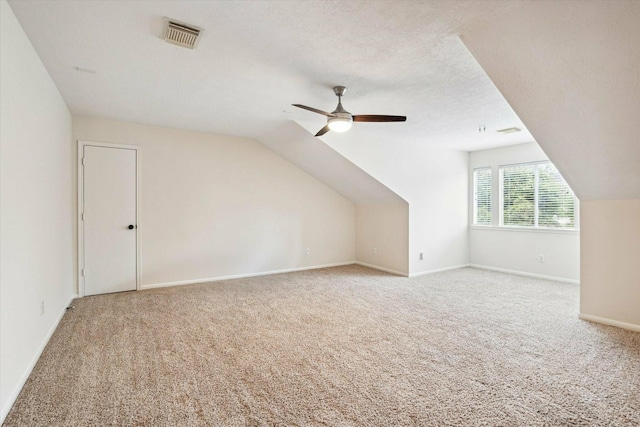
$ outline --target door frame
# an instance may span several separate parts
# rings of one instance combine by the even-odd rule
[[[78,168],[77,171],[78,175],[77,204],[77,233],[78,239],[77,243],[78,247],[77,257],[78,297],[85,297],[84,258],[84,222],[83,217],[84,193],[84,180],[83,161],[84,147],[89,146],[119,149],[124,149],[135,150],[136,154],[136,239],[136,290],[141,290],[140,269],[140,233],[141,217],[140,213],[141,161],[141,146],[101,142],[78,140],[77,155]]]

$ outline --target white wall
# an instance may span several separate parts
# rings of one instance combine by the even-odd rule
[[[469,250],[470,264],[480,267],[511,271],[521,274],[533,275],[577,283],[579,279],[580,269],[580,238],[579,231],[558,230],[523,230],[499,227],[499,166],[504,165],[549,160],[536,142],[473,152],[469,156],[469,204],[473,207],[473,168],[492,167],[492,200],[493,226],[471,226],[469,233]],[[473,224],[472,207],[469,214],[469,224]],[[539,255],[544,255],[544,263],[537,262]],[[577,224],[579,229],[579,218]]]
[[[480,24],[463,32],[463,41],[579,197],[582,205],[581,244],[582,261],[580,279],[582,284],[581,311],[611,322],[634,323],[640,330],[640,306],[637,257],[622,267],[619,260],[628,260],[624,254],[617,258],[618,248],[636,247],[640,241],[640,231],[624,224],[610,226],[608,214],[619,206],[617,200],[626,200],[623,218],[638,214],[634,207],[640,199],[640,146],[638,139],[637,119],[640,115],[640,52],[637,41],[640,37],[640,2],[623,0],[610,2],[584,0],[580,2],[524,2],[486,24]],[[614,249],[610,256],[596,257],[603,251],[601,244]],[[616,272],[607,278],[607,272]]]
[[[164,128],[103,119],[73,116],[73,139],[137,145],[141,147],[141,286],[148,286],[238,275],[258,274],[281,270],[355,262],[355,207],[353,203],[255,141],[249,139]],[[311,249],[310,255],[306,255],[305,248]]]
[[[331,146],[408,202],[409,206],[409,274],[413,275],[468,265],[468,152],[431,147],[427,142],[417,142],[413,144],[384,144],[365,140],[354,143],[332,143]],[[424,255],[424,260],[418,259],[421,251]]]
[[[3,0],[0,5],[0,209],[0,423],[4,419],[74,293],[73,254],[72,170],[71,115],[57,89],[20,26],[8,4]],[[45,303],[45,312],[41,315],[41,302]]]
[[[468,253],[468,186],[467,182],[468,160],[468,152],[440,149],[435,149],[414,158],[408,152],[400,169],[406,199],[410,202],[409,255],[410,276],[449,268],[465,266],[469,263]],[[424,253],[424,260],[419,259],[419,253]]]
[[[512,229],[496,230],[485,228],[472,228],[470,232],[470,264],[475,267],[491,269],[573,283],[578,283],[580,275],[579,236],[578,232],[542,231],[517,231]],[[538,263],[538,255],[544,255],[544,263]]]
[[[640,200],[626,200],[585,201],[581,204],[582,238],[582,269],[580,314],[583,318],[621,326],[640,331]]]
[[[356,204],[356,261],[361,264],[404,275],[409,275],[408,257],[409,243],[409,207],[407,203],[383,203],[379,204]]]
[[[270,149],[356,204],[356,261],[364,265],[408,276],[409,223],[408,204],[402,198],[347,158],[303,127],[296,123],[290,121],[283,123],[270,132],[260,137],[259,141]]]

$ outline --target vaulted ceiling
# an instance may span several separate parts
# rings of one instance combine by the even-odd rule
[[[464,26],[489,20],[520,5],[516,2],[490,1],[439,1],[405,2],[378,1],[318,2],[264,1],[9,1],[15,13],[73,113],[193,130],[258,138],[292,120],[310,130],[324,127],[324,117],[290,106],[296,102],[331,112],[337,102],[331,88],[336,85],[348,86],[343,105],[354,114],[389,114],[409,116],[406,123],[358,123],[346,134],[327,134],[326,141],[370,141],[377,144],[420,144],[470,151],[534,140],[528,131],[458,37]],[[198,47],[192,51],[162,41],[163,17],[170,17],[205,29]],[[512,135],[498,135],[495,130],[515,126],[524,130]],[[478,131],[479,125],[487,129],[483,134]]]

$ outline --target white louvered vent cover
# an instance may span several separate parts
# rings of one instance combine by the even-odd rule
[[[521,131],[521,129],[516,127],[512,127],[510,128],[509,128],[498,130],[495,131],[502,134],[507,134],[516,133]]]
[[[164,38],[166,42],[191,49],[195,49],[199,40],[201,34],[203,30],[200,28],[171,19],[165,18]]]

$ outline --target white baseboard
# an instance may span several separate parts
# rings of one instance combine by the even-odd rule
[[[170,282],[144,285],[140,286],[142,290],[167,287],[185,285],[211,282],[247,278],[261,276],[263,276],[309,270],[349,265],[355,264],[355,260],[346,262],[328,264],[302,267],[270,271],[253,273],[205,278],[191,280]]]
[[[578,317],[583,320],[617,327],[633,331],[640,332],[640,325],[633,324],[596,316],[584,314],[580,313]]]
[[[575,284],[579,284],[579,280],[543,275],[520,271],[493,267],[475,264],[470,264],[469,267],[511,274],[529,277],[531,277],[549,280],[567,283]]]
[[[408,277],[408,274],[406,273],[391,269],[378,266],[358,261],[356,261],[355,264],[366,267],[382,271],[401,276]]]
[[[1,426],[10,411],[18,396],[36,364],[49,341],[59,324],[71,303],[79,295],[73,294],[65,305],[53,325],[48,332],[44,339],[20,380],[7,400],[5,405],[0,412],[0,424]]]
[[[471,266],[468,264],[461,264],[463,265],[459,265],[447,267],[436,269],[418,272],[411,273],[408,277],[416,277],[424,275],[432,274],[436,273],[441,272],[458,269],[467,267]]]

